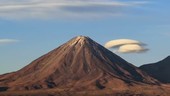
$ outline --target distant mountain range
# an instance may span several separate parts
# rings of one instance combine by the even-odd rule
[[[141,69],[149,74],[151,74],[149,75],[155,78],[161,82],[164,83],[170,83],[170,56],[168,56],[168,57],[156,63],[149,64],[143,65],[139,67]]]
[[[23,94],[22,92],[33,92],[28,90],[47,90],[51,89],[53,94],[59,90],[71,92],[86,92],[91,91],[94,96],[99,96],[99,92],[104,92],[101,94],[110,94],[107,92],[111,92],[113,96],[131,96],[129,95],[121,95],[122,93],[118,95],[113,95],[112,91],[113,92],[117,92],[126,90],[125,92],[133,91],[141,94],[140,96],[145,96],[142,92],[147,88],[153,90],[153,91],[164,88],[158,80],[163,81],[156,76],[151,74],[153,72],[158,72],[162,68],[153,67],[156,71],[153,70],[152,67],[147,67],[147,65],[141,66],[140,69],[129,63],[110,51],[88,37],[83,36],[79,36],[72,39],[66,43],[46,54],[37,59],[22,69],[15,72],[2,75],[0,75],[0,91],[6,91],[6,95],[7,94],[11,96],[10,92],[19,92]],[[168,69],[163,71],[159,75],[165,74],[169,76]],[[167,90],[165,87],[164,93],[168,95]],[[170,80],[168,76],[168,79],[162,79],[165,80]],[[157,93],[161,94],[162,90]],[[165,61],[161,61],[161,63],[165,63]],[[61,94],[55,96],[62,96]],[[33,96],[39,96],[38,94]],[[168,64],[164,64],[167,69],[166,65]],[[152,71],[147,71],[151,69]],[[152,94],[151,96],[156,96]],[[70,94],[66,96],[71,96]],[[76,96],[81,96],[80,94]],[[18,96],[22,96],[21,94]],[[168,62],[170,61],[165,60]],[[42,91],[39,93],[44,92]],[[75,94],[72,95],[75,96]],[[134,90],[139,90],[135,91]],[[45,91],[48,92],[50,91]],[[14,93],[17,94],[19,93]],[[54,96],[56,95],[51,95]],[[158,64],[160,66],[162,66]]]

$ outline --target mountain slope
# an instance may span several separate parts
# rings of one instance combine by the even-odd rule
[[[156,63],[143,65],[139,68],[141,69],[149,74],[155,78],[163,83],[170,83],[170,56],[168,56],[168,57]]]
[[[66,43],[48,53],[37,59],[25,67],[18,71],[8,74],[0,76],[0,86],[4,87],[8,87],[8,90],[28,90],[41,89],[56,88],[74,90],[99,90],[103,89],[122,88],[120,89],[126,88],[130,85],[137,84],[155,84],[158,82],[139,69],[108,50],[88,37],[79,36],[72,39]]]

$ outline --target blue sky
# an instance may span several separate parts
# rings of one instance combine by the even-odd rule
[[[17,70],[25,66],[37,58],[55,48],[59,46],[75,36],[82,35],[88,36],[103,45],[107,42],[111,40],[120,39],[131,39],[140,41],[146,43],[149,51],[142,53],[128,53],[130,54],[116,53],[121,57],[137,66],[148,63],[156,62],[170,55],[170,21],[169,17],[170,17],[169,5],[170,1],[166,0],[163,1],[159,0],[93,0],[48,0],[50,1],[42,0],[32,0],[28,1],[24,0],[1,0],[0,3],[0,53],[0,74]]]

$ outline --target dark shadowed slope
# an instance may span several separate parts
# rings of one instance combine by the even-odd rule
[[[170,56],[169,56],[163,60],[156,63],[143,65],[139,68],[141,69],[149,74],[158,80],[164,83],[170,83]]]
[[[0,76],[0,86],[4,86],[10,88],[7,90],[29,90],[40,89],[57,88],[75,90],[98,90],[102,89],[121,88],[125,88],[129,85],[138,84],[156,84],[157,81],[140,70],[136,67],[130,64],[118,56],[106,49],[102,46],[91,39],[83,36],[79,36],[72,39],[66,43],[57,48],[41,57],[37,59],[27,66],[18,71],[13,73]]]

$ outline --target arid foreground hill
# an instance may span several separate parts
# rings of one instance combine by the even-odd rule
[[[127,62],[118,56],[106,49],[102,46],[91,39],[83,36],[79,36],[72,39],[66,43],[57,48],[34,61],[32,63],[18,71],[8,74],[0,75],[0,87],[1,91],[0,96],[60,96],[102,96],[104,95],[119,96],[167,96],[168,88],[164,88],[157,80],[151,77],[133,65]],[[131,95],[135,93],[137,95]]]
[[[170,56],[168,56],[168,57],[156,63],[151,64],[147,64],[140,67],[140,69],[141,69],[149,74],[155,78],[163,83],[170,83]]]

